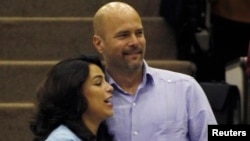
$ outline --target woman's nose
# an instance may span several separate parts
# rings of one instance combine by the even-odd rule
[[[107,91],[112,92],[113,92],[114,89],[112,85],[111,85],[107,82],[106,81],[107,87]]]

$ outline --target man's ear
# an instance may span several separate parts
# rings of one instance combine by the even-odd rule
[[[103,41],[101,37],[97,35],[94,35],[93,38],[93,44],[96,50],[101,54],[103,53],[103,47],[104,49],[103,42]]]

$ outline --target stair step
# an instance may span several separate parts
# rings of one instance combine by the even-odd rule
[[[33,135],[30,129],[29,128],[29,124],[32,114],[34,110],[34,106],[33,103],[0,103],[0,122],[1,120],[0,129],[0,135],[2,140],[7,141],[31,141],[33,137]]]
[[[26,102],[28,103],[19,103],[21,102],[17,103],[9,103],[3,102],[5,103],[0,103],[0,109],[6,108],[13,109],[17,109],[28,108],[29,109],[34,107],[34,103],[28,102],[30,103]]]
[[[55,61],[0,61],[0,102],[30,102],[35,100],[36,96],[36,90],[38,86],[42,81],[45,78],[46,74],[52,65],[55,64]]]
[[[35,100],[36,96],[36,92],[37,88],[44,78],[51,67],[58,62],[57,60],[51,61],[53,60],[49,61],[0,61],[0,102],[31,102]],[[151,66],[164,69],[172,70],[178,72],[187,74],[192,76],[195,74],[196,70],[195,65],[192,63],[188,61],[166,60],[147,60],[148,64]]]
[[[14,17],[18,16],[25,17],[79,17],[88,16],[92,17],[95,13],[98,8],[104,4],[113,0],[98,0],[98,2],[94,0],[52,0],[54,1],[48,0],[1,0],[0,3],[0,16],[9,17]],[[130,4],[135,7],[135,8],[141,15],[142,16],[158,16],[159,14],[160,2],[162,0],[145,0],[141,1],[135,0],[120,0],[126,2]]]
[[[8,18],[0,17],[0,59],[3,60],[58,60],[77,53],[97,54],[97,53],[92,44],[92,37],[93,33],[92,28],[92,18],[89,17],[85,18],[77,17],[73,18],[65,17],[60,18],[40,17],[36,17],[22,18],[18,17],[12,18]],[[147,42],[147,48],[146,59],[176,59],[176,48],[174,35],[172,30],[163,18],[157,17],[144,17],[142,19],[144,26],[145,30],[145,34]]]

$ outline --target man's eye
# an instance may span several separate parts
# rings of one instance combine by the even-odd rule
[[[119,37],[126,37],[128,35],[126,34],[120,34]]]
[[[124,38],[128,36],[128,33],[121,33],[116,36],[119,38]]]
[[[137,32],[136,33],[137,36],[142,36],[144,34],[143,31],[139,31]]]

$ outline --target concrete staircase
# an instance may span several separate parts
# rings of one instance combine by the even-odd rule
[[[33,104],[36,97],[35,92],[38,85],[43,79],[48,71],[55,63],[64,58],[72,55],[81,53],[90,54],[97,54],[92,44],[92,18],[96,10],[102,5],[110,0],[54,0],[8,0],[6,1],[0,1],[0,92],[0,135],[4,141],[11,141],[15,140],[22,141],[32,140],[32,134],[29,129],[29,120],[34,108]],[[169,26],[158,14],[161,0],[145,0],[141,1],[129,0],[123,0],[136,8],[141,16],[144,25],[147,42],[147,48],[146,59],[150,65],[160,68],[167,69],[195,76],[196,69],[194,63],[187,61],[182,61],[176,60],[176,47],[172,29]]]

